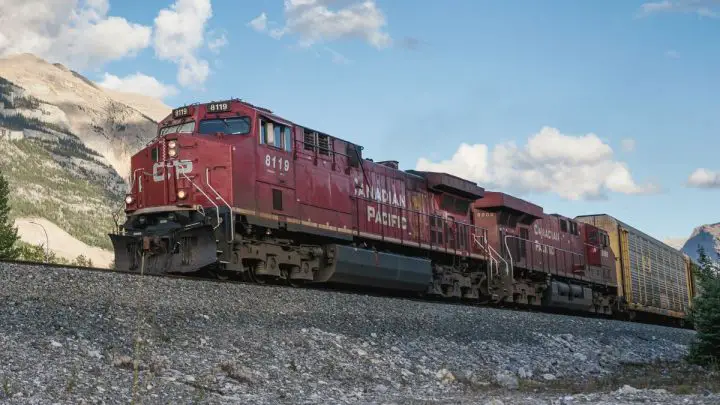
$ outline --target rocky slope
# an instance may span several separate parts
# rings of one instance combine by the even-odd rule
[[[715,223],[713,224],[708,224],[697,227],[694,229],[689,238],[683,245],[682,250],[685,253],[695,260],[698,260],[698,247],[702,246],[707,254],[712,258],[716,260],[720,260],[720,223]]]
[[[110,241],[107,235],[113,228],[112,214],[121,208],[128,177],[130,157],[156,134],[156,120],[170,112],[170,108],[150,97],[107,90],[61,65],[52,64],[29,54],[0,59],[0,128],[13,130],[14,140],[0,139],[0,169],[9,180],[12,188],[11,202],[16,223],[25,242],[34,244],[45,243],[44,234],[38,239],[36,225],[29,222],[34,217],[50,221],[46,229],[61,228],[64,232],[53,232],[50,248],[64,258],[87,247],[96,264],[109,264]]]
[[[79,74],[59,64],[51,64],[31,54],[22,54],[0,60],[0,76],[23,88],[27,94],[43,102],[42,109],[33,108],[25,113],[66,129],[76,135],[84,145],[103,156],[118,173],[126,179],[128,173],[130,156],[156,134],[156,122],[146,114],[127,104],[128,96],[118,101],[116,93],[105,90]],[[158,102],[150,106],[149,98],[144,97],[141,105],[157,117],[157,110],[162,104]],[[171,110],[167,107],[167,114]]]
[[[0,402],[12,404],[67,403],[128,403],[133,395],[137,404],[346,404],[350,403],[373,404],[571,404],[690,403],[717,404],[717,374],[685,366],[675,373],[672,364],[685,356],[693,331],[639,324],[485,308],[475,308],[332,292],[134,276],[0,263]],[[682,395],[673,394],[679,384],[685,384]],[[617,374],[628,367],[637,375]]]

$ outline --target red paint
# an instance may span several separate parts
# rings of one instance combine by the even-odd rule
[[[473,253],[487,255],[486,250],[475,242],[474,236],[485,238],[496,253],[510,250],[514,267],[615,284],[614,256],[609,247],[602,247],[598,238],[605,231],[559,216],[544,214],[541,206],[501,193],[490,193],[471,204],[471,199],[459,197],[457,193],[470,193],[474,185],[456,177],[444,175],[444,186],[459,190],[455,193],[437,191],[443,184],[442,174],[432,175],[426,179],[415,173],[398,170],[395,162],[373,162],[363,158],[360,165],[352,166],[353,153],[347,141],[324,134],[309,134],[305,128],[277,116],[268,110],[238,101],[227,102],[228,112],[208,112],[208,103],[189,107],[186,116],[174,118],[172,114],[159,124],[160,128],[190,122],[196,123],[192,133],[162,135],[132,158],[132,169],[142,186],[142,191],[134,184],[132,195],[137,201],[127,206],[129,211],[145,208],[192,203],[210,207],[223,202],[214,196],[205,183],[208,169],[212,186],[233,207],[305,221],[313,226],[330,226],[354,231],[354,235],[372,234],[399,243],[415,242],[442,247],[462,255]],[[248,133],[234,134],[199,131],[203,121],[213,119],[237,119],[245,116],[249,123]],[[269,145],[261,130],[261,121],[273,123],[273,128],[286,126],[293,140]],[[159,147],[158,161],[170,164],[170,181],[154,181],[151,149]],[[175,173],[177,159],[192,161],[192,171],[187,174],[211,199],[202,194],[189,180]],[[167,155],[167,144],[173,139],[179,143],[178,155],[173,158]],[[189,195],[182,201],[177,198],[178,190],[183,190]],[[214,131],[228,131],[220,121]],[[317,146],[332,149],[327,154]]]
[[[575,221],[570,218],[555,214],[545,214],[539,206],[509,195],[497,192],[486,192],[485,197],[474,202],[476,224],[490,229],[489,242],[498,252],[510,250],[514,268],[529,269],[576,279],[590,280],[604,284],[617,285],[614,259],[614,255],[610,247],[601,245],[604,231],[593,226]]]
[[[277,116],[266,110],[238,101],[232,101],[228,112],[208,113],[206,104],[192,106],[185,117],[175,118],[171,114],[159,124],[160,128],[195,121],[193,133],[159,135],[157,139],[133,157],[131,163],[132,169],[152,174],[153,163],[150,150],[159,145],[159,162],[165,157],[172,167],[178,160],[192,160],[194,169],[187,175],[208,194],[212,195],[205,185],[205,169],[210,168],[211,185],[234,207],[289,217],[317,224],[349,229],[404,241],[420,242],[455,250],[460,254],[485,253],[473,244],[473,234],[484,234],[484,230],[473,228],[467,209],[460,212],[440,209],[443,196],[429,193],[424,178],[394,168],[394,161],[383,164],[363,159],[361,167],[351,167],[347,141],[321,134],[328,142],[315,141],[336,153],[326,153],[305,143],[305,128]],[[209,207],[213,204],[188,181],[181,176],[173,181],[154,182],[151,175],[144,175],[139,178],[144,185],[141,193],[136,185],[131,193],[139,202],[128,205],[129,211],[145,208],[181,204],[176,197],[178,189],[188,190],[187,201]],[[242,135],[199,133],[201,122],[207,119],[228,119],[246,116],[251,124],[250,132]],[[278,147],[261,142],[260,120],[273,121],[273,127],[286,124],[291,130],[293,138],[288,151],[284,142]],[[166,155],[166,145],[173,138],[182,145],[175,159]],[[283,198],[281,206],[273,199],[273,193]],[[437,223],[431,215],[437,216]]]

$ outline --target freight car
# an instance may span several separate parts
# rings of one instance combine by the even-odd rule
[[[487,192],[476,184],[449,174],[399,169],[397,161],[376,162],[364,156],[359,145],[285,119],[264,108],[236,99],[179,107],[159,123],[158,136],[131,158],[131,185],[125,201],[125,220],[111,236],[117,269],[162,273],[210,272],[220,278],[236,277],[254,282],[283,281],[294,286],[309,282],[371,286],[476,302],[509,302],[606,314],[623,313],[614,258],[606,229],[555,214],[547,215],[538,206],[503,193]]]
[[[591,224],[605,230],[610,237],[610,245],[614,251],[619,253],[618,259],[614,264],[618,286],[618,296],[622,297],[623,303],[629,317],[633,319],[639,314],[647,317],[651,314],[677,319],[684,319],[695,295],[695,287],[690,258],[680,251],[607,214],[577,216],[576,220],[584,223]]]

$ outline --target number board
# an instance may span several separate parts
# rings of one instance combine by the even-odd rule
[[[188,107],[179,107],[181,108],[174,109],[173,112],[173,116],[174,118],[178,118],[186,116],[190,114]]]
[[[275,155],[265,154],[265,164],[267,168],[272,168],[273,170],[277,169],[281,172],[288,172],[290,169],[290,164],[289,160],[282,157],[274,156]]]
[[[216,103],[211,103],[207,104],[207,112],[212,112],[210,113],[219,112],[225,112],[230,110],[230,103],[228,102],[218,102]]]

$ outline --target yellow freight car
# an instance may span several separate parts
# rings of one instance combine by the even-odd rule
[[[607,214],[585,215],[576,217],[576,221],[592,224],[607,231],[610,238],[610,245],[616,256],[616,267],[618,283],[618,296],[623,297],[626,309],[633,319],[636,312],[661,315],[681,320],[686,317],[694,295],[694,280],[692,274],[690,258],[682,252]]]

